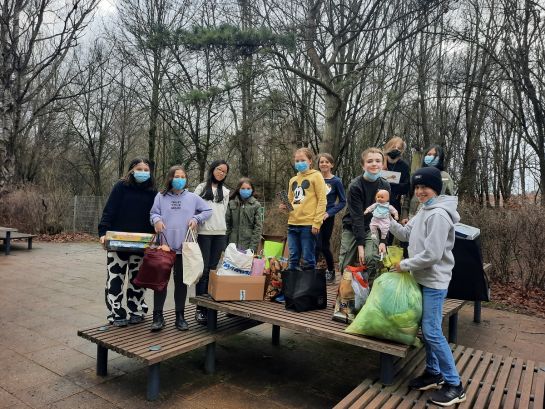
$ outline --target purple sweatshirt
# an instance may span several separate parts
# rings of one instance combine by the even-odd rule
[[[199,196],[191,192],[186,189],[179,194],[174,194],[171,190],[164,195],[159,192],[155,198],[153,205],[150,211],[150,220],[153,225],[158,221],[162,221],[166,226],[164,232],[169,246],[178,252],[180,251],[188,229],[188,224],[191,219],[195,219],[200,225],[212,216],[212,211],[208,203]]]

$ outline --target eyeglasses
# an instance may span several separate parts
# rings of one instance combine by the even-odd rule
[[[225,171],[218,167],[217,166],[214,170],[221,173],[221,174],[225,174],[228,172],[226,171]]]

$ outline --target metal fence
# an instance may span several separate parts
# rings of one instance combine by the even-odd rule
[[[91,234],[97,234],[97,229],[107,197],[103,196],[74,196],[72,203],[72,223],[71,227],[73,232],[83,232]]]

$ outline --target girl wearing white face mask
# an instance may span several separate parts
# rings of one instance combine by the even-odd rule
[[[98,228],[100,242],[104,245],[106,231],[114,231],[140,233],[153,233],[153,227],[149,222],[149,213],[157,192],[151,172],[151,166],[149,160],[144,158],[135,158],[129,165],[128,173],[114,185],[103,211]],[[143,253],[107,251],[107,278],[105,292],[106,305],[109,313],[107,318],[110,323],[116,326],[141,323],[148,308],[144,300],[144,289],[132,284],[142,261]],[[129,276],[126,297],[126,305],[131,317],[127,317],[127,310],[123,305],[125,276]]]

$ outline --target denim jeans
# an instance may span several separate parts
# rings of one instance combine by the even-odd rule
[[[447,290],[434,289],[422,286],[423,304],[422,327],[422,331],[426,353],[426,367],[427,371],[433,374],[441,373],[448,384],[457,385],[461,382],[450,347],[442,331],[442,313],[443,303],[447,294]]]
[[[315,268],[315,260],[316,236],[312,232],[312,226],[303,226],[289,225],[287,239],[288,237],[289,259],[289,270],[297,269],[299,266],[299,261],[302,255],[305,268]]]

